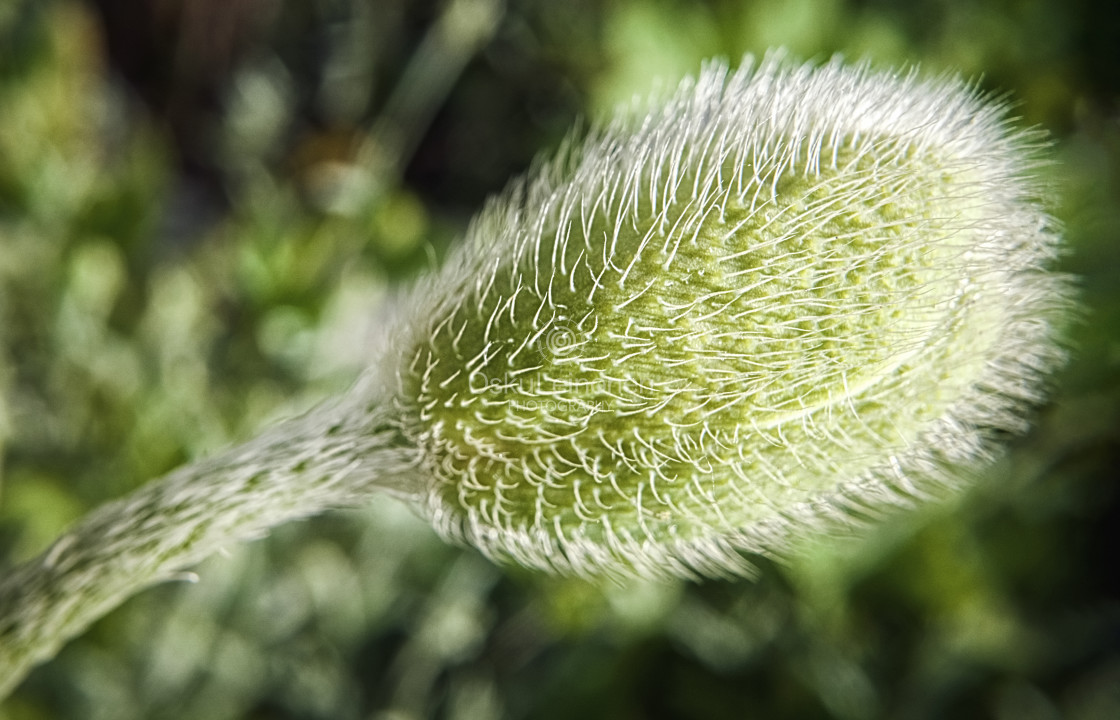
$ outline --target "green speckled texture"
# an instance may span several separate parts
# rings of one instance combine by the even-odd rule
[[[605,213],[542,232],[543,243],[502,264],[450,313],[432,318],[433,340],[415,354],[408,393],[416,393],[443,504],[485,526],[518,532],[544,543],[641,544],[702,540],[779,518],[784,511],[821,498],[912,444],[978,378],[977,343],[992,343],[999,318],[980,302],[984,288],[970,281],[962,247],[975,239],[963,228],[968,206],[951,200],[958,190],[935,157],[911,157],[907,173],[880,166],[873,157],[837,150],[834,166],[823,162],[819,172],[786,171],[778,179],[759,173],[745,195],[755,203],[717,202],[699,212],[683,200],[673,202],[659,223],[645,206],[617,234]]]

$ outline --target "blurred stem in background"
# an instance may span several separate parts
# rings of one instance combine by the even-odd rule
[[[259,50],[276,15],[311,15],[310,34],[298,39],[316,45],[301,51],[318,57],[302,58],[312,72],[311,87],[296,88],[305,96],[289,111],[288,128],[273,128],[273,132],[300,132],[297,122],[308,121],[322,125],[320,133],[350,135],[349,147],[339,148],[354,159],[364,151],[375,156],[365,167],[379,177],[374,187],[399,181],[400,173],[468,61],[494,34],[502,12],[500,0],[455,0],[438,9],[438,17],[430,24],[380,107],[372,107],[370,94],[376,49],[363,46],[369,39],[364,31],[381,29],[378,8],[364,5],[283,6],[263,0],[199,1],[91,0],[102,23],[107,59],[167,131],[176,151],[180,179],[179,200],[192,206],[195,235],[207,229],[203,220],[229,211],[229,198],[221,145],[214,142],[228,116],[229,90]],[[363,141],[361,131],[367,124],[370,129]]]
[[[418,520],[391,504],[282,529],[267,541],[200,566],[197,586],[161,587],[134,600],[36,672],[0,711],[0,718],[444,718],[1040,717],[1111,718],[1120,715],[1120,602],[1112,555],[1118,544],[1115,469],[1120,464],[1120,24],[1111,3],[1093,0],[930,0],[914,3],[779,0],[691,2],[506,0],[296,2],[292,0],[11,0],[0,4],[0,571],[37,552],[86,509],[259,428],[267,418],[345,386],[379,337],[372,308],[451,242],[480,202],[558,141],[572,122],[697,68],[702,57],[788,46],[795,56],[822,59],[838,51],[885,65],[920,63],[924,72],[958,71],[1012,97],[1026,124],[1041,124],[1057,136],[1047,180],[1058,189],[1070,250],[1064,267],[1081,276],[1087,318],[1071,331],[1077,356],[1033,434],[957,505],[906,518],[857,545],[818,549],[793,568],[765,568],[759,583],[601,587],[496,569],[473,554],[443,547]]]

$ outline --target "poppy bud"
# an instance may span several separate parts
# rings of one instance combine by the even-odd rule
[[[614,120],[488,205],[442,273],[420,285],[402,331],[399,392],[406,435],[422,450],[428,514],[443,533],[524,565],[580,574],[719,575],[749,571],[739,551],[781,554],[790,538],[905,504],[959,482],[963,472],[990,456],[994,436],[1023,429],[1025,406],[1039,399],[1040,378],[1059,358],[1050,321],[1066,296],[1064,280],[1047,270],[1059,238],[1036,198],[1032,135],[1008,129],[1000,109],[957,80],[926,80],[832,63],[815,69],[772,59],[734,71],[712,64],[666,99]]]

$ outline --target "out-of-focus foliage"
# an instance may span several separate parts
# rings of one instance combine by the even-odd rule
[[[267,420],[346,386],[379,336],[378,311],[390,306],[393,289],[436,261],[483,198],[559,140],[571,122],[695,70],[702,58],[786,46],[795,57],[866,56],[881,65],[919,64],[923,72],[961,71],[992,91],[1010,90],[1016,113],[1056,135],[1044,181],[1054,187],[1071,249],[1063,267],[1081,276],[1086,316],[1070,330],[1076,354],[1035,428],[959,502],[900,517],[863,540],[813,548],[788,568],[763,563],[759,581],[601,587],[492,566],[470,551],[447,547],[394,501],[293,526],[197,567],[199,582],[155,587],[109,616],[28,679],[0,710],[3,720],[59,718],[792,718],[961,717],[1102,719],[1120,717],[1120,601],[1115,569],[1120,411],[1120,24],[1108,2],[1043,0],[934,1],[726,0],[706,2],[499,0],[399,1],[9,0],[0,5],[0,570],[36,553],[81,513],[184,461],[246,436]]]

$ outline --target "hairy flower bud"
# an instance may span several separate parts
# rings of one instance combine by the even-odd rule
[[[652,576],[738,573],[747,569],[739,550],[780,554],[791,537],[900,505],[955,483],[964,471],[990,455],[995,434],[1022,430],[1025,406],[1039,399],[1039,377],[1059,360],[1051,323],[1066,296],[1064,280],[1047,270],[1059,237],[1034,196],[1030,136],[1008,129],[999,108],[956,80],[927,81],[832,63],[818,69],[771,60],[733,72],[713,64],[662,103],[617,119],[488,205],[442,273],[419,286],[400,330],[399,402],[405,433],[422,451],[427,512],[440,532],[521,564],[582,574],[627,571]]]
[[[189,566],[230,542],[257,537],[279,523],[391,492],[414,501],[444,535],[474,544],[491,557],[562,572],[694,576],[749,572],[743,551],[780,555],[794,536],[833,528],[955,485],[993,451],[999,435],[1024,429],[1024,412],[1040,398],[1041,378],[1061,359],[1052,325],[1068,302],[1067,282],[1047,269],[1059,240],[1035,193],[1031,136],[1007,128],[1000,109],[955,80],[928,81],[831,64],[816,68],[771,60],[733,72],[714,64],[663,102],[625,115],[566,151],[484,209],[443,271],[421,282],[407,299],[371,372],[348,395],[215,457],[195,462],[92,512],[37,558],[0,577],[0,698],[36,663],[128,596]]]

